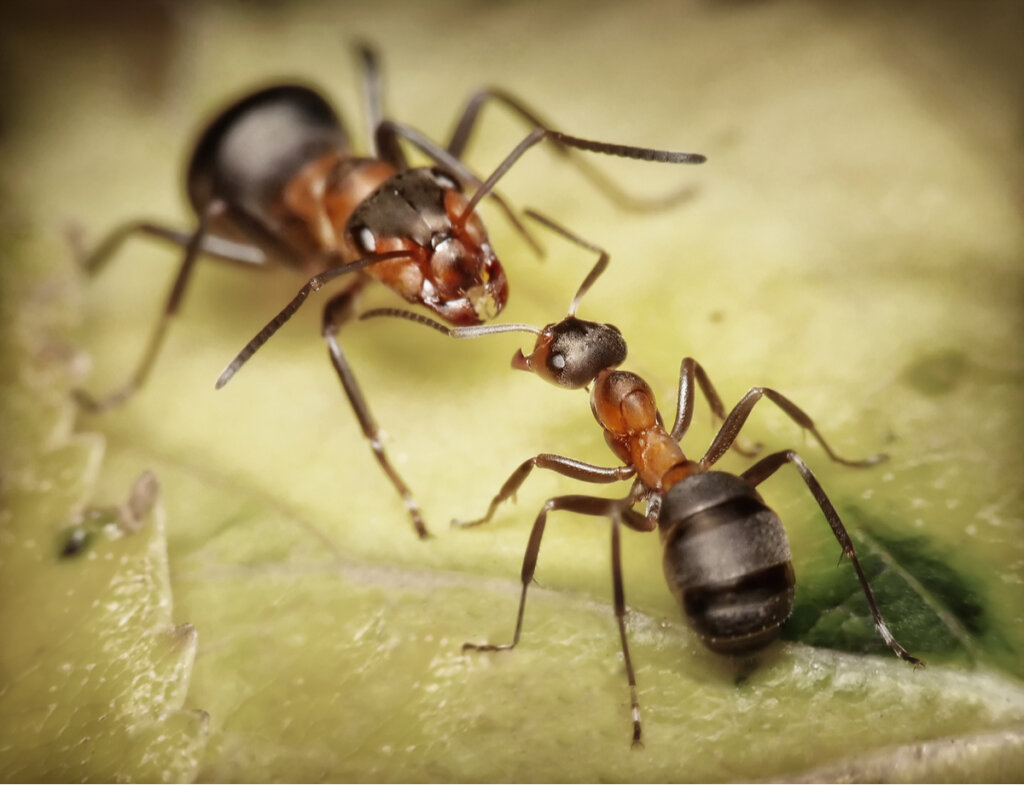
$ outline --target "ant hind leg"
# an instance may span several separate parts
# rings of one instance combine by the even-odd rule
[[[871,612],[875,626],[880,636],[889,648],[900,658],[916,667],[923,667],[923,661],[909,654],[892,634],[884,620],[866,576],[861,566],[851,539],[835,508],[815,476],[796,452],[792,450],[785,450],[767,456],[744,472],[741,477],[755,487],[771,476],[781,467],[790,463],[797,469],[826,518],[842,550],[842,555],[849,559],[857,575]]]
[[[550,134],[553,149],[572,163],[583,176],[612,202],[622,208],[638,212],[653,212],[674,206],[692,197],[695,190],[688,185],[661,197],[639,197],[629,193],[587,160],[573,153],[573,148],[605,152],[617,146],[586,142],[587,146],[581,146],[578,142],[583,141],[554,132],[549,124],[520,99],[499,88],[486,87],[472,93],[459,116],[447,146],[447,151],[454,156],[461,159],[478,123],[481,110],[487,102],[499,103],[534,129],[541,129]],[[689,163],[700,163],[703,156],[693,158]]]
[[[759,400],[766,398],[774,403],[793,421],[813,436],[832,461],[852,468],[865,468],[886,460],[887,456],[883,454],[877,454],[862,460],[852,460],[844,458],[835,453],[819,431],[810,417],[790,399],[775,390],[765,387],[755,387],[750,389],[728,415],[707,451],[700,461],[701,467],[708,468],[719,460],[735,441],[754,407]]]
[[[102,397],[96,397],[81,389],[74,390],[73,395],[80,406],[87,411],[98,413],[122,404],[142,386],[149,375],[166,335],[171,319],[178,311],[197,259],[212,238],[208,234],[210,221],[225,210],[223,202],[214,201],[200,214],[198,226],[193,234],[187,235],[144,222],[130,222],[117,228],[91,253],[81,259],[82,267],[92,275],[102,269],[122,243],[132,234],[140,233],[167,239],[184,247],[184,254],[176,276],[160,317],[151,335],[145,351],[129,380]],[[226,246],[219,250],[227,250]]]

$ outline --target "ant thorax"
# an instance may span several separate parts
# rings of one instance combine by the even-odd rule
[[[595,418],[604,430],[605,439],[612,451],[625,463],[636,467],[638,479],[649,489],[659,493],[667,489],[665,480],[671,471],[671,481],[678,482],[687,472],[688,462],[679,444],[663,427],[652,389],[642,378],[632,372],[617,370],[605,370],[598,374],[591,392],[591,407]]]
[[[394,167],[377,159],[357,158],[331,151],[308,163],[288,182],[268,216],[271,228],[283,241],[297,252],[296,256],[305,263],[305,271],[312,274],[324,271],[331,254],[335,254],[345,261],[353,261],[361,256],[352,244],[345,241],[345,227],[360,204],[397,173]]]

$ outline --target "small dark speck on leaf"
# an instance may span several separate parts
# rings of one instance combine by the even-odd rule
[[[906,367],[902,375],[904,382],[925,396],[940,396],[950,393],[961,381],[970,369],[970,363],[966,354],[960,350],[943,349],[928,354],[914,361]]]
[[[60,557],[65,559],[80,555],[86,548],[93,535],[83,527],[78,526],[64,532],[61,537]]]

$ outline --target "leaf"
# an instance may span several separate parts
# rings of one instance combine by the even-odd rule
[[[0,769],[5,779],[356,780],[1014,780],[1024,763],[1022,463],[1021,230],[1011,191],[1021,161],[1010,109],[1019,48],[996,3],[967,20],[949,3],[899,17],[862,7],[835,10],[776,5],[590,7],[451,4],[442,37],[435,8],[350,9],[326,23],[317,6],[194,8],[181,24],[136,22],[168,37],[132,46],[131,20],[115,39],[83,22],[68,30],[25,17],[4,36],[20,89],[4,145],[2,229],[0,620],[8,631],[0,656]],[[623,537],[630,644],[640,690],[646,747],[630,749],[629,699],[610,600],[607,524],[558,514],[549,525],[516,651],[463,655],[463,641],[509,640],[528,525],[548,496],[589,491],[538,472],[488,528],[451,532],[445,520],[479,514],[512,468],[540,451],[611,464],[584,399],[506,370],[519,336],[455,342],[405,323],[353,324],[342,341],[387,437],[386,447],[421,502],[436,538],[420,543],[361,437],[318,340],[318,301],[303,309],[222,392],[212,390],[219,369],[297,289],[296,277],[201,264],[147,387],[120,410],[95,418],[74,412],[70,389],[109,390],[133,368],[173,276],[174,252],[134,241],[93,281],[78,274],[59,231],[72,218],[93,239],[137,211],[187,227],[173,184],[199,119],[231,96],[285,73],[319,77],[357,128],[355,79],[337,36],[357,29],[381,45],[387,68],[388,103],[398,117],[441,139],[461,98],[481,83],[505,84],[573,134],[707,152],[709,164],[689,171],[595,159],[633,192],[663,193],[692,182],[696,197],[672,211],[642,216],[607,205],[571,167],[544,151],[530,152],[502,185],[514,205],[536,207],[611,250],[613,265],[580,306],[581,317],[614,321],[630,343],[629,367],[651,381],[669,418],[680,358],[691,353],[703,362],[728,405],[754,384],[770,384],[799,402],[841,454],[857,457],[885,450],[889,463],[861,472],[835,466],[781,414],[761,403],[744,433],[772,449],[796,445],[845,519],[894,634],[929,666],[914,672],[879,643],[854,576],[805,486],[785,469],[761,488],[787,525],[798,579],[797,609],[781,643],[754,665],[716,659],[686,629],[660,575],[657,537]],[[592,258],[538,230],[549,257],[540,265],[488,205],[484,214],[511,278],[512,298],[502,320],[543,324],[560,317]],[[489,109],[469,159],[485,172],[524,132]],[[144,470],[158,477],[162,496],[137,533],[124,533],[117,511]],[[702,407],[684,446],[698,456],[711,437]],[[74,527],[94,534],[77,558],[58,556]],[[62,80],[35,78],[45,61]],[[378,290],[366,305],[394,303]]]
[[[197,643],[193,625],[173,625],[164,523],[159,506],[142,510],[138,535],[120,537],[117,509],[86,508],[103,452],[103,439],[94,434],[68,434],[55,427],[51,445],[38,436],[57,422],[67,422],[65,356],[49,339],[47,324],[62,301],[41,296],[52,280],[21,281],[19,268],[8,266],[7,284],[25,308],[12,314],[5,301],[3,412],[5,431],[0,541],[0,627],[7,631],[0,655],[0,702],[3,712],[0,775],[6,780],[66,780],[86,775],[92,779],[174,781],[194,778],[206,740],[208,719],[204,712],[182,710]],[[92,540],[83,556],[62,558],[61,530],[73,525]],[[54,397],[50,382],[63,389]]]

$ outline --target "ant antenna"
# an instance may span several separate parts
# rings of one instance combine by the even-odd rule
[[[253,355],[261,347],[291,318],[311,293],[318,291],[329,281],[340,276],[363,269],[383,261],[409,258],[408,251],[390,251],[370,255],[354,261],[330,268],[310,279],[287,305],[248,343],[224,369],[215,383],[215,389],[221,389]]]
[[[537,335],[541,334],[542,330],[531,325],[516,323],[492,325],[482,325],[455,327],[449,327],[424,315],[404,309],[389,307],[370,309],[359,316],[360,320],[364,320],[378,317],[393,317],[406,319],[434,329],[453,338],[472,338],[502,333],[519,332],[525,332]]]
[[[461,182],[483,189],[486,184],[459,159],[414,129],[389,120],[381,120],[377,130],[377,138],[391,138],[395,135],[400,136],[427,156]],[[493,174],[486,181],[492,183],[483,194],[489,193],[509,221],[539,257],[543,257],[543,250],[519,220],[515,213],[501,195],[492,191],[494,184],[500,177]],[[471,205],[453,223],[460,228],[479,200],[474,197]]]
[[[528,208],[524,210],[524,215],[534,220],[567,239],[599,255],[598,261],[581,284],[570,304],[567,316],[574,317],[580,301],[606,269],[610,259],[609,253],[604,249],[585,240],[541,213]]]
[[[587,179],[599,190],[621,208],[637,212],[660,211],[693,196],[696,190],[689,185],[680,187],[664,195],[652,197],[635,195],[628,192],[586,158],[571,154],[573,149],[553,139],[554,150],[568,160]],[[533,127],[547,128],[551,126],[537,112],[503,89],[491,86],[478,91],[471,96],[450,138],[448,151],[461,159],[483,106],[489,101],[496,101]]]
[[[699,154],[668,151],[602,142],[576,137],[546,128],[541,127],[535,129],[521,141],[484,182],[470,200],[456,224],[461,225],[483,197],[489,193],[497,182],[527,150],[547,138],[576,149],[644,161],[665,163],[699,164],[706,161],[706,156]]]

